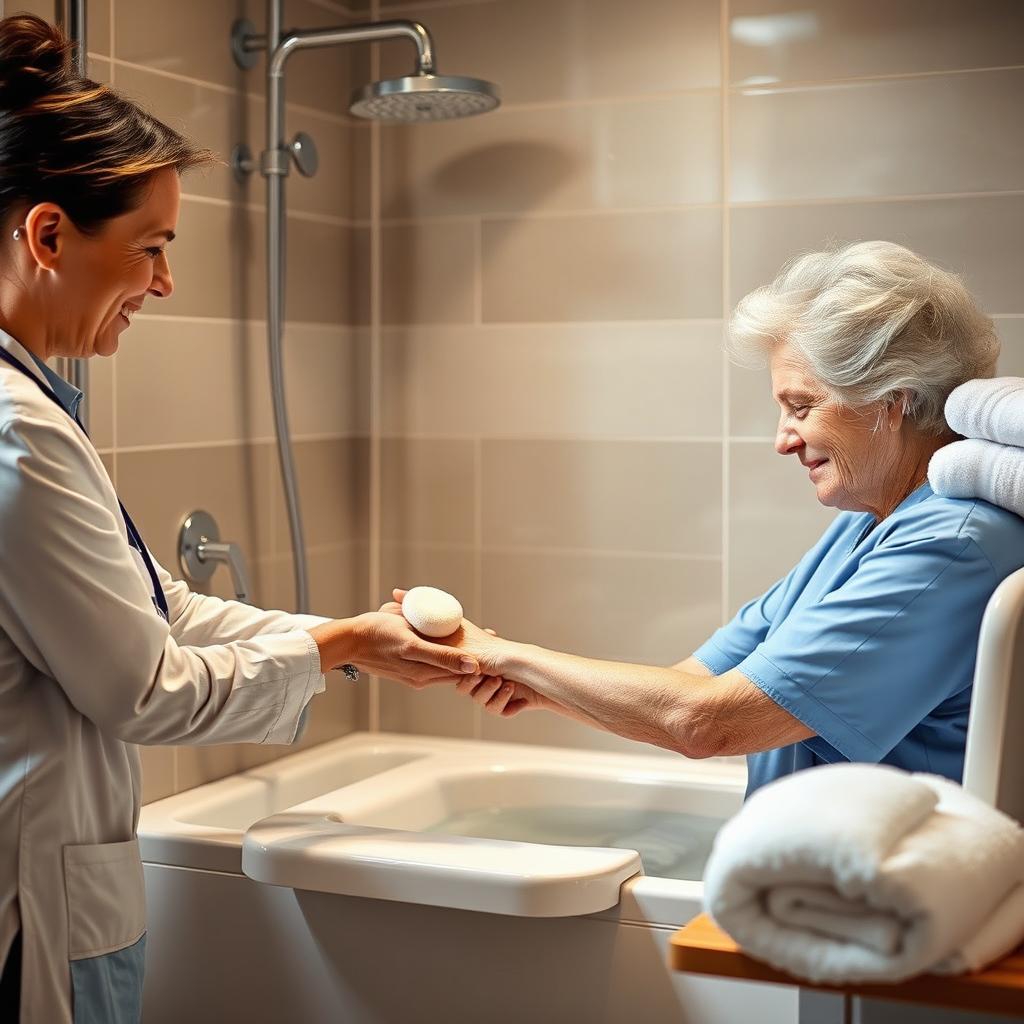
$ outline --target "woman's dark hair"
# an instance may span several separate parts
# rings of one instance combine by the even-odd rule
[[[144,201],[153,173],[170,166],[178,172],[211,162],[212,154],[191,144],[187,139],[110,88],[77,75],[72,68],[72,44],[58,28],[33,15],[23,14],[0,19],[0,221],[14,209],[50,201],[60,206],[82,232],[95,233],[108,220],[137,208]]]

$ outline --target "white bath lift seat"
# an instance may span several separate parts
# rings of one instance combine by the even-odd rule
[[[640,858],[636,851],[598,847],[558,846],[427,833],[344,823],[328,815],[291,812],[270,816],[249,829],[243,842],[242,869],[247,876],[260,882],[297,889],[526,917],[556,917],[585,915],[609,909],[618,903],[621,883],[642,871]]]

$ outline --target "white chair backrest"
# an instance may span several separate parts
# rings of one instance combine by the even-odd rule
[[[1024,569],[1019,569],[1001,583],[988,602],[981,625],[966,746],[963,788],[1024,823]]]

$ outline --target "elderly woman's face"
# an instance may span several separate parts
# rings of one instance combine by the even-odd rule
[[[148,296],[168,297],[173,288],[165,247],[174,236],[180,201],[180,185],[174,168],[166,168],[154,173],[151,187],[139,207],[109,221],[96,234],[88,235],[71,228],[65,234],[65,249],[61,259],[61,298],[71,322],[68,326],[68,344],[77,348],[59,354],[87,357],[94,354],[111,355],[117,350],[120,335],[130,324],[131,317],[142,307]]]
[[[780,454],[795,455],[806,469],[819,501],[824,505],[850,511],[875,511],[891,483],[889,470],[897,463],[901,443],[899,431],[890,429],[887,412],[881,405],[855,409],[838,405],[814,376],[803,357],[786,343],[779,343],[771,349],[770,360],[773,396],[781,409],[775,448]]]

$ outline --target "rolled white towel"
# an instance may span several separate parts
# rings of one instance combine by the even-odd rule
[[[970,438],[947,445],[935,452],[929,463],[928,476],[932,489],[940,496],[956,498],[979,498],[1024,516],[1024,449],[987,440]]]
[[[861,981],[898,981],[922,972],[953,973],[977,969],[1009,952],[1024,939],[1024,828],[945,779],[880,765],[836,764],[805,770],[758,789],[719,833],[705,873],[705,908],[747,953],[812,982],[840,984]]]
[[[968,381],[956,388],[947,399],[945,407],[946,420],[952,429],[965,437],[985,439],[1003,444],[1024,446],[1024,377],[1001,377],[990,379],[976,379]]]

